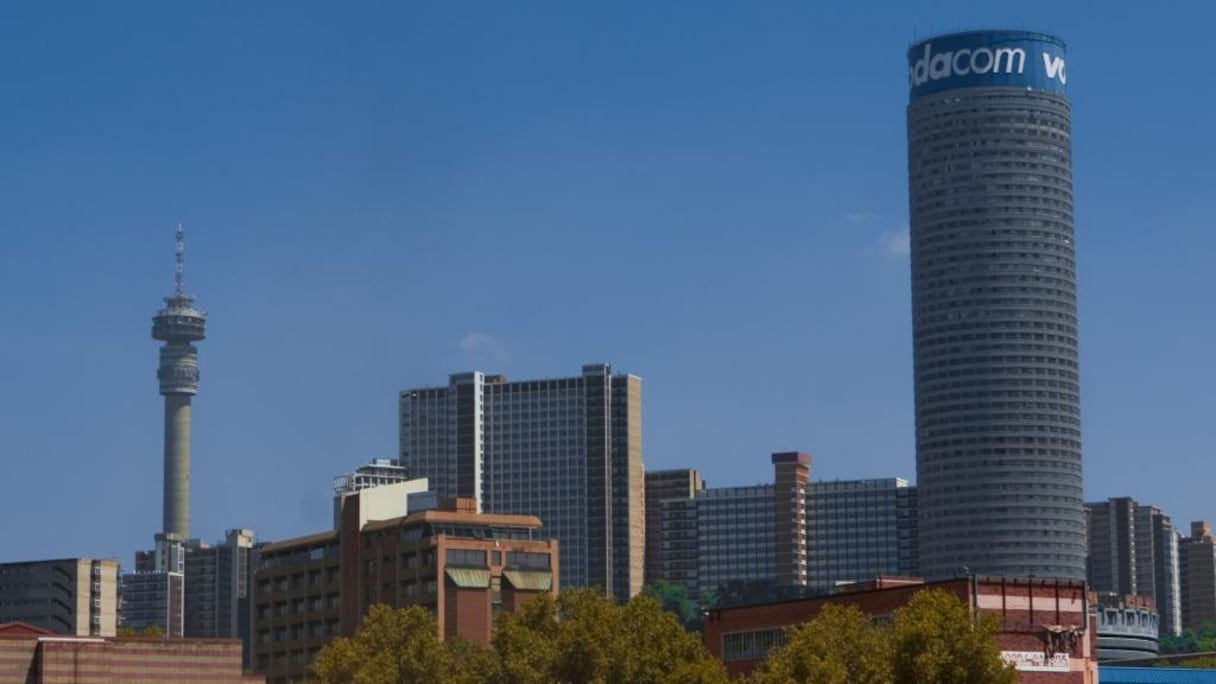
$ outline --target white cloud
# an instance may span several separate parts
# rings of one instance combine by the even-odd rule
[[[878,238],[879,248],[882,253],[889,256],[907,256],[910,252],[910,235],[906,226],[899,230],[881,232]]]
[[[859,225],[869,223],[879,218],[877,214],[866,212],[850,212],[845,214],[844,219],[846,223],[853,225]]]
[[[470,332],[459,341],[458,346],[464,353],[484,355],[496,360],[500,360],[506,357],[507,353],[506,346],[488,334],[481,332]]]

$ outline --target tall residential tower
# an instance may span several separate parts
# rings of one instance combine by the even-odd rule
[[[965,573],[1083,579],[1087,563],[1083,514],[1070,118],[1063,41],[1052,35],[1022,31],[976,31],[938,36],[913,45],[908,53],[910,97],[907,118],[920,566],[926,577],[943,578]]]
[[[608,364],[584,365],[580,376],[541,380],[508,381],[504,376],[470,372],[451,375],[447,386],[404,390],[400,394],[400,463],[414,477],[425,477],[439,497],[475,498],[482,512],[539,516],[544,525],[543,534],[561,541],[561,579],[565,586],[595,586],[624,602],[641,591],[643,580],[644,516],[641,428],[641,378],[632,375],[614,374]]]

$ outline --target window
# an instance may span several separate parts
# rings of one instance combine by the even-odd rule
[[[549,556],[547,553],[525,552],[518,552],[508,551],[506,555],[506,566],[512,568],[544,569],[545,570],[549,569]]]
[[[465,567],[486,567],[486,552],[483,550],[461,549],[447,549],[446,554],[446,562],[448,565]]]
[[[785,629],[774,629],[724,634],[722,638],[722,659],[727,662],[745,660],[759,660],[767,657],[770,650],[785,643]]]

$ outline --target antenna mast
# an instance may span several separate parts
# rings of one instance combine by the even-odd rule
[[[185,295],[184,280],[184,230],[182,225],[179,221],[176,233],[175,252],[175,293],[177,297],[181,297]]]

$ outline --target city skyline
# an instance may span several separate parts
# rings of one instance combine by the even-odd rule
[[[695,467],[715,486],[749,485],[767,478],[769,452],[798,449],[815,455],[815,480],[914,476],[914,458],[904,143],[905,47],[928,26],[1030,24],[1061,35],[1070,46],[1077,220],[1087,501],[1126,495],[1163,508],[1179,526],[1216,515],[1206,504],[1204,466],[1216,442],[1205,420],[1216,370],[1203,353],[1216,337],[1205,299],[1205,265],[1216,252],[1205,188],[1216,187],[1204,93],[1172,87],[1164,72],[1200,64],[1201,19],[1143,10],[1099,28],[1078,10],[1041,3],[985,14],[960,3],[933,9],[886,7],[881,26],[865,8],[755,10],[710,4],[695,16],[640,5],[531,12],[486,6],[472,18],[446,8],[325,11],[318,6],[241,8],[213,14],[169,8],[83,9],[62,21],[41,8],[3,9],[0,54],[14,71],[3,182],[14,191],[0,205],[0,316],[0,448],[9,480],[38,483],[53,466],[57,492],[91,514],[35,508],[44,497],[31,486],[0,503],[7,518],[38,509],[40,522],[13,530],[3,560],[89,556],[128,559],[155,527],[161,507],[161,412],[146,327],[172,275],[165,258],[178,220],[190,233],[190,289],[206,307],[217,334],[206,341],[206,388],[193,405],[192,536],[216,540],[227,528],[251,526],[266,540],[295,536],[328,524],[331,475],[396,453],[396,393],[463,369],[546,379],[593,360],[629,369],[646,381],[643,459],[648,469]],[[733,395],[704,391],[713,373],[730,374]],[[66,391],[85,407],[66,428]],[[832,58],[847,51],[857,58],[845,70]]]

